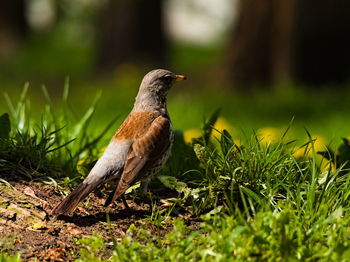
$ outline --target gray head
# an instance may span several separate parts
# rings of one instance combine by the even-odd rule
[[[169,70],[159,69],[155,69],[146,74],[143,79],[140,86],[138,94],[136,98],[134,109],[140,111],[146,110],[150,110],[161,107],[166,107],[166,97],[170,89],[174,83],[187,79],[182,75],[176,75]]]

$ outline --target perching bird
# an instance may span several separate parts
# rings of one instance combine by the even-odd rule
[[[103,154],[92,169],[84,181],[74,190],[57,206],[53,209],[52,214],[56,215],[67,214],[73,212],[78,204],[91,192],[99,185],[103,182],[114,180],[118,181],[114,190],[109,196],[104,205],[108,205],[124,194],[127,189],[137,181],[141,181],[142,192],[146,192],[148,182],[152,175],[158,172],[165,163],[170,154],[173,141],[173,133],[170,118],[168,114],[166,101],[168,92],[174,83],[187,79],[182,75],[176,75],[167,70],[157,69],[146,74],[142,81],[132,110],[111,140]]]

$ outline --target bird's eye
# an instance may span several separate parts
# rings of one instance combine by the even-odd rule
[[[163,81],[167,84],[170,84],[172,82],[173,78],[171,75],[166,75],[163,77]]]

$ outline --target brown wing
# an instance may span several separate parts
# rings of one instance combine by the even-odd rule
[[[106,201],[105,205],[108,205],[113,202],[129,188],[134,183],[141,179],[153,165],[157,159],[161,158],[166,151],[170,146],[171,124],[169,119],[163,116],[159,116],[154,120],[145,134],[136,139],[129,150],[123,172],[114,192],[109,197]]]

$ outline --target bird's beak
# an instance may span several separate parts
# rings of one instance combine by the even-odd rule
[[[182,75],[176,75],[175,78],[174,82],[176,83],[187,79],[186,76]]]

